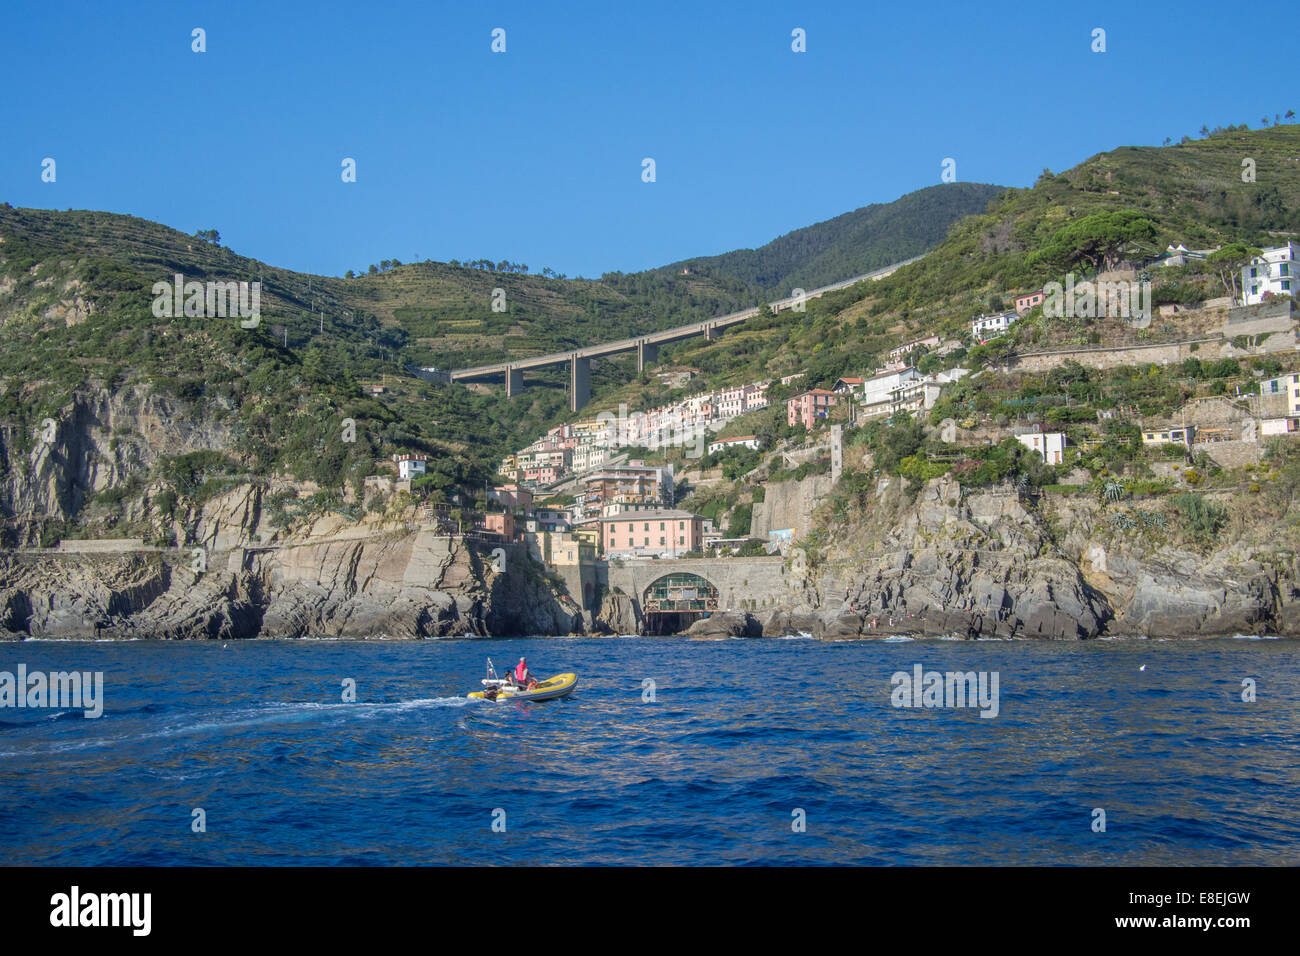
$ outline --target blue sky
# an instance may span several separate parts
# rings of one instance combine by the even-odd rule
[[[439,3],[70,3],[5,0],[0,56],[7,94],[0,108],[0,199],[24,207],[98,209],[139,215],[184,230],[214,228],[238,252],[289,268],[335,275],[379,261],[492,257],[588,276],[653,267],[687,257],[756,246],[796,228],[939,182],[942,159],[952,157],[960,180],[1027,186],[1045,166],[1058,171],[1119,144],[1157,144],[1209,126],[1258,121],[1300,104],[1284,100],[1295,44],[1287,30],[1248,30],[1226,4],[1039,3]],[[207,53],[191,52],[193,27],[206,29]],[[506,53],[491,53],[491,30],[506,29]],[[357,183],[339,178],[345,156],[357,160]],[[791,52],[791,30],[806,30],[807,53]],[[45,156],[57,160],[57,182],[39,179]],[[1106,53],[1090,51],[1095,27],[1106,29]],[[640,179],[645,156],[656,160],[656,183]]]

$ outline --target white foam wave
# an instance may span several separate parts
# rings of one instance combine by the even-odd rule
[[[0,752],[0,757],[24,756],[39,753],[65,753],[105,746],[118,746],[128,742],[172,738],[195,733],[276,723],[304,721],[323,715],[369,720],[382,716],[427,708],[462,707],[474,701],[464,697],[439,697],[390,702],[363,703],[271,702],[225,714],[212,715],[193,722],[181,723],[148,732],[72,742],[26,751]]]

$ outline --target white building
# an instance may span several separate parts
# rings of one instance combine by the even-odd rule
[[[399,479],[409,479],[426,474],[427,462],[424,458],[410,454],[393,455],[398,465]]]
[[[1027,448],[1039,454],[1046,465],[1060,465],[1063,461],[1064,450],[1067,444],[1067,435],[1062,432],[1030,432],[1015,436],[1017,440]]]
[[[707,450],[710,455],[721,451],[734,448],[747,448],[753,450],[759,450],[760,440],[757,436],[747,435],[714,441],[709,443]]]
[[[736,417],[744,413],[744,386],[718,390],[715,394],[716,396],[715,406],[717,417],[726,419]]]
[[[1244,304],[1249,305],[1261,302],[1266,294],[1295,296],[1297,288],[1297,254],[1300,250],[1293,242],[1288,242],[1286,246],[1264,249],[1261,256],[1254,258],[1242,271],[1242,285]]]
[[[1008,328],[1018,320],[1019,314],[1013,310],[995,315],[987,315],[976,318],[972,323],[972,335],[978,341],[982,341],[996,337],[1006,332]]]
[[[609,456],[609,448],[591,443],[583,443],[575,446],[572,453],[572,470],[578,475],[594,469],[603,467],[607,463]]]
[[[913,365],[899,370],[876,375],[865,380],[862,385],[862,403],[866,405],[873,405],[888,400],[891,392],[911,382],[919,381],[922,377]]]

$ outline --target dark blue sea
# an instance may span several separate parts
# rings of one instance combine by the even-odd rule
[[[49,865],[732,864],[1002,865],[1294,864],[1300,860],[1300,662],[1295,643],[1277,640],[1033,642],[738,640],[708,643],[669,638],[547,639],[408,642],[29,643],[0,645],[0,672],[83,670],[104,674],[104,714],[96,720],[60,710],[0,709],[0,863]],[[928,670],[997,673],[999,714],[985,719],[975,707],[894,707],[891,674]],[[567,699],[538,703],[469,702],[490,655],[502,670],[524,653],[540,674],[577,671],[580,687]],[[346,679],[356,681],[357,702],[341,701]],[[1255,702],[1241,700],[1246,677],[1256,681]],[[207,830],[193,830],[201,808]]]

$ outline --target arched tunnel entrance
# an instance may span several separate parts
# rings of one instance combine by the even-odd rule
[[[642,602],[646,633],[652,635],[673,634],[685,631],[697,620],[718,610],[718,591],[706,578],[691,573],[673,573],[657,579],[646,588]]]

